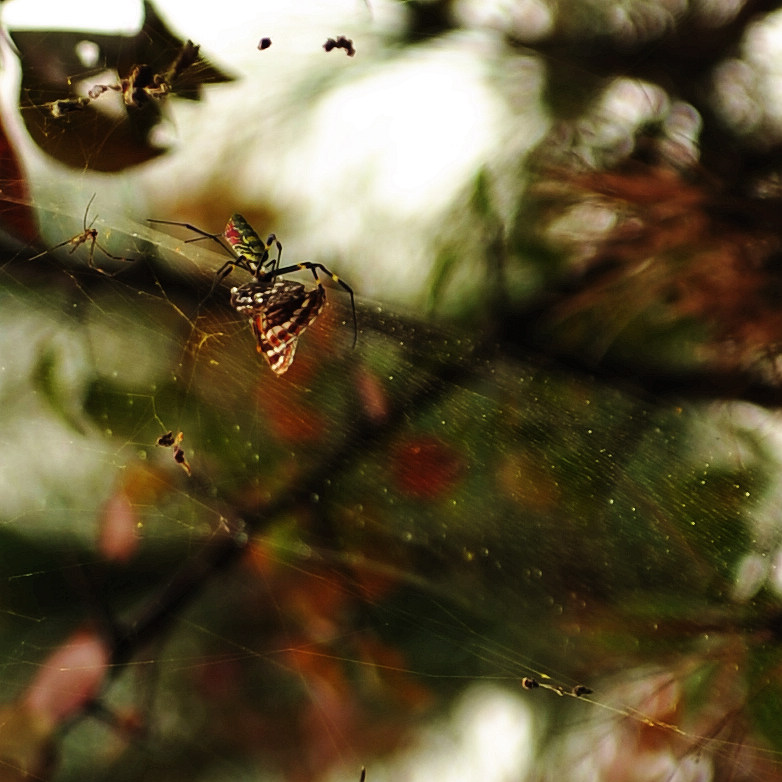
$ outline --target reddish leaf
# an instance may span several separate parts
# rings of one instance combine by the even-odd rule
[[[92,631],[82,630],[73,635],[44,662],[23,697],[23,705],[32,713],[38,715],[48,723],[56,725],[77,714],[99,693],[110,659],[110,652],[104,640]]]
[[[260,402],[264,406],[266,418],[274,434],[281,440],[295,443],[308,442],[319,439],[323,435],[325,424],[323,414],[310,398],[305,403],[301,401],[286,388],[274,389],[271,393],[264,383],[264,390],[261,394]],[[304,366],[303,362],[292,367],[292,373],[297,371],[299,366]]]
[[[390,404],[387,394],[377,374],[364,367],[359,367],[355,376],[356,389],[365,415],[372,423],[378,424],[383,422],[388,416]]]
[[[435,695],[418,680],[415,674],[410,671],[410,664],[400,649],[386,644],[368,634],[357,636],[356,643],[360,659],[366,666],[365,670],[371,670],[376,687],[382,685],[387,697],[406,709],[424,710],[433,706],[436,699]]]
[[[35,221],[30,206],[30,197],[26,179],[23,174],[22,169],[6,132],[5,125],[0,116],[0,193],[2,193],[2,203],[0,207],[0,227],[18,240],[32,244],[38,237]]]
[[[392,457],[392,467],[397,487],[404,493],[420,498],[435,498],[451,490],[464,470],[464,459],[457,451],[434,437],[428,436],[421,436],[402,443],[396,450]]]
[[[116,491],[105,504],[101,512],[99,526],[99,538],[98,545],[101,552],[107,559],[114,561],[125,562],[134,554],[138,546],[138,519],[134,506],[123,491]]]

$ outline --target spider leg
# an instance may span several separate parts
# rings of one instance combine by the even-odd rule
[[[132,262],[132,259],[114,255],[106,250],[97,240],[97,230],[92,231],[90,249],[88,259],[88,266],[94,270],[108,277],[113,277],[120,273],[123,269],[118,269],[114,271],[108,271],[95,264],[94,257],[96,246],[107,258],[117,261],[122,261],[128,263]],[[82,242],[89,241],[85,237]]]
[[[217,271],[214,276],[212,284],[207,294],[199,303],[199,309],[202,304],[209,299],[216,289],[220,282],[226,278],[230,273],[236,267],[251,271],[248,267],[245,266],[246,260],[243,255],[237,259],[231,259],[225,262]]]
[[[88,227],[87,222],[87,217],[89,213],[90,208],[96,196],[96,193],[93,193],[86,206],[83,218],[83,229],[84,231],[83,236],[87,235],[89,228],[91,228],[97,217],[92,220]]]
[[[312,274],[318,285],[322,287],[322,283],[318,275],[318,270],[342,287],[350,296],[351,304],[354,333],[353,347],[355,348],[358,333],[356,309],[353,289],[340,278],[321,263],[307,261],[281,268],[275,268],[269,273],[270,277],[275,277],[280,276],[300,270],[309,270]]]
[[[271,234],[267,239],[265,248],[267,257],[272,246],[276,245],[278,251],[277,258],[270,263],[270,272],[275,273],[280,266],[282,249],[282,244],[277,238],[275,234]]]
[[[92,239],[94,244],[97,237],[97,231],[93,229],[87,229],[86,233],[79,234],[55,245],[27,259],[29,261],[33,261],[57,250],[63,247],[70,246],[69,254],[73,254],[81,245]]]
[[[76,243],[71,251],[70,251],[72,255],[79,245],[87,242],[91,240],[88,258],[88,266],[91,268],[95,268],[94,263],[94,253],[97,240],[97,230],[88,231],[86,229],[85,232],[79,239],[81,240]]]
[[[234,268],[238,266],[242,269],[241,263],[237,260],[232,259],[225,262],[215,273],[215,282],[212,289],[213,291],[216,285],[228,276]]]
[[[28,261],[32,261],[42,257],[60,248],[74,243],[74,239],[79,237],[75,237],[66,240],[55,245],[27,259]],[[74,244],[74,249],[75,250],[78,244]]]
[[[191,243],[207,239],[216,242],[222,249],[230,252],[230,248],[225,245],[222,238],[223,233],[209,233],[191,224],[184,222],[164,220],[148,218],[147,221],[152,223],[177,226],[185,228],[201,235],[197,237],[185,240],[185,243]]]
[[[70,252],[72,254],[80,246],[89,241],[91,242],[88,259],[88,266],[97,271],[108,276],[114,276],[120,271],[109,272],[94,264],[95,246],[108,258],[115,261],[132,262],[130,259],[112,254],[103,246],[98,241],[98,230],[92,227],[97,219],[97,214],[88,225],[87,218],[90,208],[95,198],[95,193],[88,202],[84,215],[83,223],[84,231],[80,236],[74,237],[69,241],[74,244]]]
[[[129,262],[133,260],[122,256],[117,256],[111,253],[97,241],[97,237],[96,236],[95,244],[99,250],[103,253],[103,255],[113,260],[120,261]]]
[[[148,218],[146,222],[177,226],[186,228],[194,232],[199,234],[204,238],[217,238],[222,234],[209,233],[191,224],[185,222]]]

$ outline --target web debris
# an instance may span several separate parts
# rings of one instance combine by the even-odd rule
[[[169,67],[164,71],[157,73],[147,64],[133,65],[127,77],[114,84],[96,84],[88,92],[87,96],[57,100],[44,104],[54,118],[59,118],[71,112],[81,110],[108,91],[121,92],[126,107],[139,108],[153,100],[159,100],[167,95],[176,91],[176,81],[198,58],[200,46],[188,39]]]

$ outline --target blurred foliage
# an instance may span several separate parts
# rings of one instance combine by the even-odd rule
[[[59,755],[58,779],[186,779],[283,773],[289,779],[316,779],[341,761],[389,756],[450,709],[467,684],[495,680],[531,704],[541,727],[533,778],[642,779],[657,767],[662,778],[779,779],[780,632],[777,450],[772,413],[732,399],[778,406],[778,138],[770,120],[749,130],[719,112],[714,76],[776,4],[750,1],[738,6],[600,2],[546,4],[547,33],[525,36],[524,14],[498,22],[504,61],[535,57],[545,70],[551,130],[527,157],[485,163],[443,226],[430,277],[429,305],[435,311],[465,277],[470,291],[439,327],[362,303],[358,347],[351,351],[350,312],[340,291],[328,290],[329,306],[305,336],[289,373],[277,379],[259,359],[248,324],[185,263],[164,279],[159,262],[193,247],[139,225],[149,253],[112,279],[93,268],[7,262],[0,294],[4,334],[25,333],[2,346],[14,378],[1,386],[8,413],[8,473],[27,476],[38,504],[18,493],[2,528],[3,648],[7,699],[0,749],[8,779],[46,778]],[[138,137],[130,155],[104,144],[105,157],[89,155],[90,166],[118,170],[153,156],[148,135],[162,108],[156,100],[144,121],[133,110],[109,131],[89,105],[55,119],[38,111],[64,85],[41,82],[40,41],[54,54],[73,50],[74,38],[16,34],[23,61],[23,96],[34,95],[34,113],[22,106],[31,135],[58,158],[77,164],[85,131],[104,142]],[[181,45],[146,6],[155,34],[101,41],[101,53],[120,75],[137,63],[165,70]],[[423,45],[463,24],[463,4],[410,2],[405,42]],[[225,79],[201,59],[179,91],[195,98],[201,82]],[[170,43],[153,52],[138,48],[146,39]]]
[[[489,330],[511,350],[543,352],[574,368],[633,383],[653,393],[746,398],[775,405],[778,385],[776,358],[782,334],[778,308],[780,242],[778,168],[782,128],[764,104],[761,80],[773,78],[773,71],[755,73],[754,95],[741,84],[726,84],[719,69],[743,56],[746,68],[760,69],[747,41],[761,40],[772,57],[770,38],[758,31],[762,24],[776,25],[777,3],[750,2],[734,7],[629,2],[610,6],[576,2],[546,5],[550,23],[545,36],[525,41],[523,24],[500,18],[510,52],[535,60],[544,70],[547,85],[543,97],[552,119],[551,129],[524,160],[488,162],[446,223],[432,278],[431,305],[445,298],[445,310]],[[463,299],[443,296],[449,281],[473,275],[481,284],[465,285]],[[734,118],[736,104],[756,102],[743,110],[758,117],[752,127]],[[464,224],[477,226],[468,236]]]

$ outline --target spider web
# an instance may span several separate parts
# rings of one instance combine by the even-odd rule
[[[763,472],[705,407],[656,406],[531,364],[483,356],[484,346],[459,333],[434,330],[369,305],[360,306],[360,345],[351,352],[350,311],[333,290],[323,319],[306,334],[288,378],[276,379],[256,355],[249,327],[228,308],[225,287],[201,301],[209,279],[192,267],[190,291],[131,268],[111,278],[84,267],[85,247],[69,269],[52,262],[34,285],[17,263],[5,266],[3,292],[7,414],[4,467],[6,622],[3,675],[8,694],[24,700],[32,676],[82,628],[113,628],[117,658],[105,676],[99,711],[80,718],[63,739],[63,778],[82,773],[88,757],[94,776],[156,774],[173,762],[207,776],[278,767],[293,778],[368,765],[382,779],[382,756],[413,735],[420,754],[398,752],[389,769],[455,771],[435,747],[476,729],[472,718],[531,721],[538,712],[558,715],[557,756],[578,766],[594,755],[593,742],[609,753],[627,732],[645,752],[668,758],[669,772],[692,774],[748,756],[757,778],[777,764],[776,754],[723,718],[749,696],[730,675],[745,655],[740,614],[720,618],[718,606],[746,548],[735,546],[736,524],[763,511]],[[138,225],[120,247],[149,243],[162,255],[222,257]],[[181,432],[191,476],[155,441],[167,431]],[[473,758],[473,773],[497,774],[524,755],[515,744],[516,759]],[[296,736],[295,753],[276,747],[284,735]],[[558,774],[550,757],[537,772]],[[522,676],[543,686],[525,693]],[[698,697],[684,695],[698,681]],[[578,696],[577,684],[595,691]]]
[[[51,746],[59,757],[57,779],[221,778],[354,779],[365,764],[371,779],[591,779],[614,768],[671,779],[728,778],[738,766],[750,780],[778,777],[775,590],[768,554],[776,547],[773,416],[751,407],[652,401],[533,359],[508,356],[470,330],[430,325],[359,297],[359,342],[352,351],[351,315],[343,293],[329,287],[327,309],[303,338],[289,374],[277,379],[257,355],[249,326],[230,309],[225,285],[211,292],[212,275],[226,257],[96,202],[98,241],[134,263],[110,262],[96,248],[94,260],[117,276],[89,269],[87,244],[30,261],[14,250],[2,265],[0,315],[3,415],[2,677],[5,699],[0,756],[9,772],[43,778]],[[80,233],[88,196],[65,206],[41,195],[32,200],[51,246]],[[179,431],[190,474],[158,440]]]

